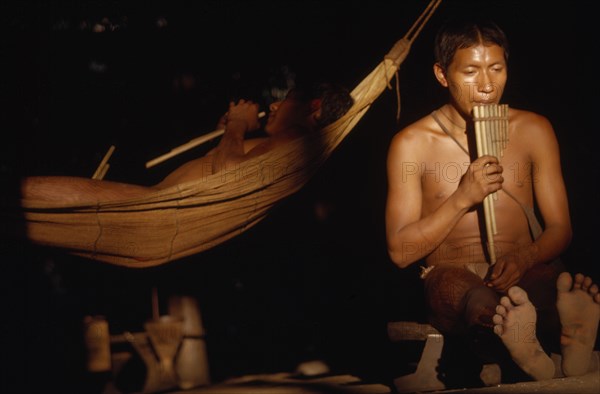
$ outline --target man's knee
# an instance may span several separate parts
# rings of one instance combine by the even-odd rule
[[[491,289],[485,286],[479,286],[471,289],[465,296],[465,305],[464,309],[465,313],[465,321],[468,327],[477,326],[493,327],[493,323],[492,319],[499,301],[499,297],[497,293]]]
[[[458,330],[466,324],[464,313],[468,294],[474,289],[481,288],[488,290],[485,286],[481,278],[463,267],[445,266],[437,266],[425,277],[425,289],[427,302],[430,309],[431,317],[431,324],[439,330],[443,332],[450,332]],[[489,308],[484,308],[479,313],[484,314]],[[473,304],[473,309],[482,309],[477,305]],[[485,297],[486,301],[491,297]]]
[[[555,261],[545,264],[538,264],[527,271],[517,285],[522,288],[527,292],[529,300],[539,309],[545,310],[554,308],[555,306],[557,292],[556,287],[556,281],[561,272],[565,271],[564,265],[559,261]]]

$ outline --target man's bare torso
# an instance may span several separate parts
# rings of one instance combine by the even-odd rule
[[[470,164],[469,157],[454,140],[444,133],[430,115],[418,122],[417,126],[422,128],[422,136],[427,142],[420,145],[427,148],[421,152],[422,161],[418,164],[422,182],[422,217],[426,217],[436,210],[457,188],[461,178]],[[521,120],[522,111],[510,109],[509,142],[500,160],[503,170],[503,188],[513,196],[522,204],[532,207],[533,201],[532,181],[534,176],[527,145],[522,143],[523,126]],[[448,236],[426,259],[428,265],[447,263],[466,265],[470,264],[485,263],[486,259],[482,242],[483,214],[476,211],[470,211],[462,217]],[[520,246],[531,242],[527,219],[521,206],[504,191],[498,191],[494,202],[497,230],[494,240],[497,257],[504,255]],[[468,146],[466,133],[457,138],[464,147]]]
[[[190,161],[184,164],[172,172],[159,183],[155,186],[162,189],[187,182],[201,180],[213,174],[213,156],[212,158],[213,151],[209,151],[205,156]],[[263,143],[268,139],[264,138],[252,138],[244,141],[244,151],[247,153],[261,143]]]

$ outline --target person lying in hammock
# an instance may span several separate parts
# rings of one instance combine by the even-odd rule
[[[482,356],[501,365],[504,379],[508,371],[514,371],[512,379],[531,378],[538,381],[555,377],[555,367],[548,353],[562,353],[562,371],[567,377],[587,373],[596,340],[600,315],[600,293],[590,277],[578,273],[573,277],[557,259],[570,243],[572,235],[567,196],[561,170],[558,143],[550,122],[543,116],[522,110],[509,108],[508,142],[501,157],[486,155],[476,158],[471,114],[475,104],[499,104],[507,79],[508,42],[504,33],[494,22],[455,20],[447,23],[436,35],[434,76],[449,93],[449,102],[429,115],[406,127],[393,137],[388,152],[388,193],[386,207],[386,232],[389,255],[394,264],[402,268],[424,260],[423,277],[430,323],[448,337],[461,338]],[[487,250],[480,231],[481,206],[485,197],[497,191],[494,203],[497,232],[494,236],[496,263],[488,265]],[[535,216],[530,216],[534,202],[543,216],[544,230],[536,237],[529,231]]]
[[[227,169],[234,168],[244,161],[263,154],[302,136],[318,131],[343,116],[353,104],[349,91],[341,86],[329,83],[322,83],[311,86],[295,88],[289,91],[285,99],[271,104],[268,119],[264,129],[268,137],[245,139],[245,134],[258,130],[260,126],[258,114],[259,105],[251,101],[241,100],[237,103],[230,103],[228,112],[220,119],[217,129],[224,129],[225,132],[216,148],[208,152],[206,156],[189,162],[175,170],[156,186],[160,188],[168,187]]]
[[[230,103],[228,112],[220,119],[219,129],[224,127],[225,131],[217,147],[201,158],[189,161],[175,170],[154,186],[145,186],[133,184],[68,176],[32,176],[23,179],[21,183],[21,197],[33,200],[60,201],[67,203],[89,202],[91,196],[93,200],[108,201],[140,197],[152,191],[199,179],[220,171],[267,152],[302,136],[316,132],[343,116],[354,103],[347,88],[331,83],[321,83],[313,86],[295,88],[289,92],[284,100],[272,103],[265,129],[268,137],[245,139],[245,134],[259,129],[258,104],[243,99],[236,103]]]

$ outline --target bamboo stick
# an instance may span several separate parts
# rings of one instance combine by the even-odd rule
[[[103,179],[106,174],[108,170],[109,166],[107,163],[113,153],[115,149],[115,145],[111,145],[107,152],[104,156],[92,177],[92,179],[96,179],[99,180]]]
[[[102,168],[99,175],[94,179],[103,180],[108,171],[110,167],[110,163],[106,163]]]
[[[193,139],[186,143],[174,148],[169,152],[147,162],[146,161],[145,168],[150,168],[167,160],[186,151],[219,137],[224,134],[225,130],[223,129],[218,129],[199,137]],[[258,119],[263,117],[267,114],[261,111],[258,115]]]
[[[494,155],[494,146],[492,138],[493,132],[493,123],[483,121],[478,123],[481,130],[479,134],[482,141],[481,146],[482,146],[482,150],[479,156],[484,155]],[[496,193],[494,192],[487,196],[484,202],[484,209],[488,212],[486,215],[486,223],[489,222],[491,229],[490,234],[496,234],[497,232],[496,228],[495,213],[492,200],[497,200]],[[490,118],[490,107],[486,105],[486,106],[479,107],[479,116],[485,119]]]
[[[506,104],[500,105],[478,105],[473,108],[476,144],[478,157],[489,154],[501,158],[508,143],[508,107]],[[498,198],[497,191],[485,197],[483,201],[483,205],[488,243],[488,251],[492,266],[496,261],[494,243],[494,237],[497,233],[494,202]]]
[[[501,135],[502,123],[500,119],[500,110],[499,106],[493,106],[492,114],[494,118],[494,138],[495,156],[499,158],[503,157],[502,137]]]
[[[487,195],[483,201],[484,217],[487,236],[487,247],[491,265],[495,264],[496,260],[494,240],[494,235],[495,219],[492,199],[490,195]],[[488,148],[484,122],[476,121],[485,115],[484,109],[483,107],[475,106],[473,110],[475,119],[474,125],[475,127],[475,132],[478,157],[487,154]]]

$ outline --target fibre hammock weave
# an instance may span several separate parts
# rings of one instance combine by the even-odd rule
[[[352,92],[355,103],[348,113],[317,135],[298,139],[282,147],[243,163],[234,171],[220,172],[199,180],[152,192],[141,198],[107,202],[95,201],[75,206],[64,203],[22,200],[21,204],[28,238],[32,243],[63,249],[72,254],[116,265],[138,268],[155,266],[207,250],[247,230],[262,220],[276,203],[299,190],[310,178],[357,123],[388,85],[407,55],[412,42],[441,0],[433,0],[405,37],[398,41],[384,59]]]

